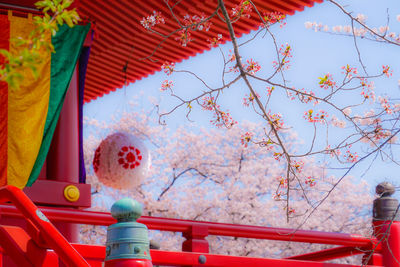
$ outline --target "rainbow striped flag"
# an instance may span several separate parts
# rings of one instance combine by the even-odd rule
[[[48,152],[52,138],[64,100],[65,95],[75,68],[82,46],[90,25],[70,27],[63,25],[59,29],[55,36],[48,35],[48,39],[53,44],[55,52],[42,51],[42,61],[37,67],[38,79],[34,79],[33,75],[29,72],[22,73],[24,78],[18,90],[9,90],[7,82],[0,82],[0,186],[7,185],[13,185],[21,188],[32,185],[37,178],[40,172]],[[34,28],[31,14],[27,18],[17,17],[10,15],[0,15],[0,48],[8,50],[11,54],[17,54],[20,48],[12,43],[10,39],[19,37],[27,38]]]

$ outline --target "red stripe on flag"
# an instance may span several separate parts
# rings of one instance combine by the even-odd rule
[[[7,139],[8,133],[8,129],[7,125],[8,121],[8,85],[5,81],[0,81],[0,186],[4,186],[7,182],[7,158],[8,143]],[[0,49],[9,50],[10,28],[10,24],[7,15],[0,15]],[[0,53],[0,68],[4,67],[4,62],[5,58]]]

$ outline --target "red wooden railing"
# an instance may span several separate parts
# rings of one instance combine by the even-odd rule
[[[208,235],[213,235],[274,240],[326,244],[350,246],[369,249],[376,242],[376,238],[372,237],[371,238],[358,235],[342,233],[337,233],[303,230],[297,230],[285,228],[279,228],[245,225],[219,223],[156,217],[143,216],[138,219],[138,222],[145,224],[149,229],[184,233],[189,232],[191,228],[202,227],[206,227],[208,231]],[[40,207],[40,210],[53,222],[64,222],[81,224],[100,225],[107,226],[117,222],[108,212],[103,212],[76,210],[46,207]],[[22,216],[15,207],[8,205],[0,205],[0,213],[8,217],[21,218]]]
[[[370,238],[349,234],[287,229],[245,225],[239,225],[174,219],[142,216],[138,221],[147,225],[148,229],[177,232],[181,232],[187,239],[183,244],[183,252],[176,252],[152,250],[151,254],[154,264],[165,265],[200,265],[199,260],[201,256],[207,260],[200,266],[269,266],[269,265],[298,267],[303,266],[351,266],[338,264],[329,264],[321,262],[329,260],[364,253],[375,247],[375,254],[380,252],[381,246],[374,247],[378,242],[375,237]],[[109,213],[45,207],[38,209],[20,189],[8,186],[0,189],[0,202],[11,201],[14,206],[7,204],[0,205],[0,214],[5,217],[12,218],[25,218],[32,222],[38,230],[36,234],[42,236],[45,241],[54,251],[46,251],[50,255],[57,255],[70,266],[101,266],[105,256],[105,246],[98,246],[74,244],[70,245],[46,218],[54,222],[61,222],[82,224],[101,225],[107,226],[116,222]],[[208,243],[205,238],[209,235],[227,236],[285,241],[340,245],[334,248],[290,257],[286,259],[272,259],[216,255],[208,254]],[[40,210],[45,216],[40,215]]]
[[[59,232],[47,218],[27,196],[23,192],[23,191],[13,186],[5,186],[0,188],[0,203],[7,202],[11,202],[23,217],[27,220],[30,236],[34,242],[29,243],[27,239],[27,244],[23,248],[30,249],[29,244],[36,243],[36,244],[45,242],[45,245],[54,250],[64,263],[65,263],[69,266],[74,266],[79,267],[90,266],[85,260],[71,245]],[[21,256],[28,251],[17,251],[21,249],[19,242],[24,240],[18,240],[13,244],[11,244],[13,235],[18,234],[21,239],[23,237],[23,233],[17,227],[13,228],[7,228],[2,226],[0,230],[1,237],[0,242],[1,247],[8,253],[14,254],[14,259],[18,260],[22,260]],[[2,217],[4,214],[0,213]],[[37,246],[32,247],[37,248]]]

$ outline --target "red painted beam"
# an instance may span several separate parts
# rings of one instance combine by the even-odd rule
[[[183,252],[174,252],[158,250],[150,250],[153,265],[174,265],[172,266],[192,265],[209,267],[213,266],[224,267],[239,267],[246,266],[259,267],[269,266],[304,267],[308,266],[313,267],[354,267],[360,265],[335,264],[331,263],[311,262],[298,260],[261,258],[234,256],[209,254],[207,253]],[[104,261],[106,254],[105,246],[76,244],[71,244],[88,262],[93,267],[101,267]],[[45,266],[54,266],[52,265],[42,265]],[[205,263],[200,263],[199,261],[203,261]]]
[[[254,267],[276,266],[283,267],[354,267],[360,265],[354,265],[340,264],[316,262],[282,259],[255,258],[251,257],[232,256],[196,253],[192,252],[173,252],[167,251],[151,250],[152,261],[154,265],[161,265],[194,266],[237,267],[249,266]],[[205,259],[204,263],[200,264],[201,259]]]
[[[67,182],[51,180],[38,180],[30,187],[25,187],[23,190],[26,195],[33,201],[37,204],[46,205],[55,205],[85,208],[91,207],[91,188],[89,184],[82,184]],[[77,187],[80,193],[80,197],[77,201],[73,202],[68,201],[64,196],[64,188],[69,185],[73,185]],[[48,189],[51,188],[51,190]]]
[[[304,266],[317,267],[341,267],[360,266],[358,265],[350,265],[314,262],[298,260],[284,259],[276,259],[262,258],[246,257],[210,254],[206,253],[184,252],[176,252],[157,250],[150,250],[153,265],[167,265],[180,266],[184,265],[209,266],[215,266],[222,267],[226,266],[233,267],[251,266],[253,267],[277,266],[300,267]],[[106,251],[104,246],[73,244],[73,246],[86,260],[90,261],[94,264],[99,264],[103,262],[105,258]],[[205,259],[205,263],[199,264],[199,257]]]
[[[352,256],[365,253],[365,250],[362,250],[358,248],[347,246],[339,246],[341,247],[337,247],[323,250],[294,256],[288,257],[286,259],[300,260],[315,261],[326,261],[345,257]],[[381,248],[377,247],[375,252],[379,252]]]
[[[357,235],[342,233],[337,233],[279,228],[245,225],[226,224],[220,223],[195,221],[155,217],[142,216],[138,221],[147,225],[148,229],[178,232],[186,232],[190,230],[190,227],[197,226],[207,227],[209,235],[228,236],[248,238],[264,239],[299,242],[341,245],[366,248],[370,248],[373,244],[377,242],[375,238],[369,238]],[[102,212],[84,211],[44,207],[40,209],[50,219],[56,221],[61,221],[75,223],[97,225],[109,225],[116,222],[111,216],[110,213]],[[0,205],[1,214],[12,217],[18,217],[18,213],[13,207],[5,205]]]

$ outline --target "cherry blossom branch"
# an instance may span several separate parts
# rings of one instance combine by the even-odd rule
[[[187,168],[176,175],[174,172],[173,177],[173,178],[171,182],[167,187],[163,189],[159,196],[158,195],[157,201],[160,201],[164,194],[165,194],[170,190],[177,180],[180,177],[186,173],[192,171],[196,171],[197,173],[205,178],[207,178],[207,176],[195,168]]]
[[[385,34],[381,35],[376,32],[364,23],[358,19],[354,18],[351,14],[351,13],[347,11],[344,7],[335,1],[334,0],[330,0],[328,1],[332,3],[336,6],[353,21],[357,22],[359,24],[368,31],[371,35],[376,36],[379,38],[377,39],[381,39],[390,44],[397,45],[395,46],[400,46],[400,44],[389,39],[387,39]]]
[[[358,161],[351,165],[348,169],[337,181],[327,193],[310,212],[299,226],[297,229],[300,229],[317,209],[322,205],[335,189],[351,171],[354,167],[358,165],[359,163],[368,158],[376,152],[381,150],[382,147],[386,145],[389,141],[390,140],[386,140],[380,145],[372,151],[358,160]],[[394,135],[396,135],[400,133],[400,129],[396,131]]]
[[[319,78],[319,88],[314,92],[294,87],[286,80],[284,72],[288,69],[291,56],[291,46],[287,44],[279,46],[270,26],[280,21],[284,15],[273,13],[266,14],[259,11],[252,1],[242,1],[229,12],[224,4],[224,0],[218,0],[218,5],[212,16],[218,16],[226,24],[233,47],[233,54],[226,57],[221,47],[219,49],[223,62],[221,77],[222,86],[215,88],[209,85],[202,77],[191,71],[174,69],[174,63],[165,62],[162,68],[169,75],[174,72],[191,75],[204,86],[205,90],[189,98],[185,98],[174,92],[172,81],[165,80],[160,90],[168,91],[173,98],[179,102],[169,110],[159,115],[159,121],[182,107],[188,108],[186,115],[188,119],[194,103],[204,110],[211,111],[214,117],[212,123],[218,127],[232,128],[236,123],[230,116],[228,111],[223,110],[219,104],[223,92],[239,80],[243,81],[248,92],[244,99],[244,106],[251,106],[255,114],[264,120],[267,126],[262,128],[264,134],[253,138],[253,133],[247,132],[241,136],[241,142],[244,147],[251,143],[259,146],[270,152],[277,161],[284,159],[285,178],[283,184],[279,184],[275,193],[281,201],[285,201],[286,219],[300,216],[294,214],[291,204],[295,204],[293,196],[298,197],[299,193],[308,205],[315,209],[314,197],[308,198],[310,188],[315,184],[315,178],[301,173],[304,163],[302,158],[323,157],[326,164],[326,155],[331,155],[333,162],[346,165],[341,170],[350,171],[353,165],[363,159],[369,152],[386,157],[397,164],[393,156],[382,149],[384,143],[392,143],[397,133],[400,107],[390,99],[384,96],[375,97],[374,84],[369,80],[392,75],[389,66],[383,66],[382,72],[375,75],[368,74],[359,49],[354,24],[359,21],[356,17],[351,22],[355,48],[358,55],[358,61],[366,75],[359,75],[356,68],[348,65],[342,67],[343,79],[336,83],[332,75],[328,73]],[[328,111],[312,108],[305,111],[303,117],[312,127],[312,132],[304,151],[298,151],[288,146],[288,134],[291,130],[290,126],[284,125],[280,114],[271,114],[270,107],[274,97],[278,92],[285,94],[289,100],[295,100],[302,104],[327,107]],[[254,59],[243,61],[238,49],[256,38],[262,31],[271,36],[276,55],[272,71],[266,75],[255,75],[261,67]],[[261,29],[249,41],[239,44],[235,36],[233,23],[243,17],[250,16],[250,12],[257,15],[260,20]],[[203,18],[197,23],[189,24],[185,22],[186,15],[182,20],[174,11],[175,5],[171,6],[166,2],[173,19],[177,22],[179,29],[183,30],[184,46],[189,42],[190,32],[198,29],[202,23],[208,22],[212,17]],[[267,84],[267,94],[258,94],[251,79]],[[351,148],[361,142],[368,142],[373,147],[362,151],[360,156]],[[357,98],[351,103],[342,104],[336,100],[343,96],[352,96],[358,93],[361,98]],[[330,125],[346,129],[347,134],[332,137]],[[368,103],[379,105],[372,113],[365,109]],[[210,47],[219,46],[219,35],[210,41]],[[239,73],[230,81],[226,81],[226,73]],[[359,107],[365,115],[351,114],[351,109],[357,110]],[[242,166],[242,158],[239,158],[239,172]],[[327,165],[323,168],[332,169],[336,166]],[[320,134],[321,129],[326,134]],[[333,187],[338,184],[332,182]]]

